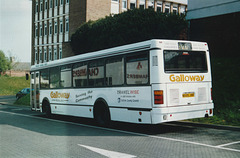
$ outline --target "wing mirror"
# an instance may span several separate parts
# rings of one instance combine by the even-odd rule
[[[26,73],[26,80],[29,80],[29,75],[30,74]]]

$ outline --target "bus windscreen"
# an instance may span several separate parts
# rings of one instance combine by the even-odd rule
[[[164,66],[165,72],[184,72],[188,73],[199,72],[203,72],[201,73],[207,72],[207,63],[206,52],[202,51],[172,51],[167,50],[165,51],[164,52]]]

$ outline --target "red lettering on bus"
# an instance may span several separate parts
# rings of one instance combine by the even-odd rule
[[[99,68],[92,68],[90,69],[89,70],[89,75],[92,76],[98,76],[99,72]]]

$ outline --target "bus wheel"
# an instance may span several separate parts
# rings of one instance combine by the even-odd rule
[[[98,125],[101,126],[105,127],[109,126],[111,121],[109,108],[108,107],[106,104],[101,101],[100,102],[96,102],[96,104],[94,106],[94,118]]]
[[[45,113],[46,117],[50,118],[51,116],[51,110],[50,103],[48,101],[44,100],[43,103],[43,112]]]

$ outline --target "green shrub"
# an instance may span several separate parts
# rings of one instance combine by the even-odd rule
[[[198,119],[194,119],[191,121],[195,121],[204,123],[208,123],[226,125],[231,125],[240,126],[240,102],[239,98],[240,94],[239,88],[240,90],[239,77],[240,67],[240,63],[238,58],[231,58],[227,57],[223,58],[212,57],[211,63],[212,67],[212,74],[213,88],[212,90],[214,106],[214,116],[209,118]]]

